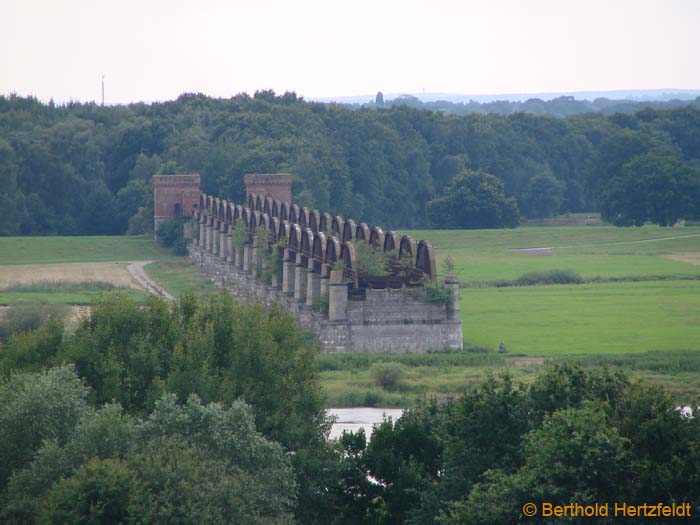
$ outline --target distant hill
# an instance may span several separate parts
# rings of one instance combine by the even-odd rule
[[[455,103],[467,103],[471,101],[482,103],[500,101],[523,102],[530,99],[539,99],[546,101],[562,97],[573,97],[578,101],[586,100],[590,101],[600,98],[615,100],[624,100],[641,102],[679,100],[692,100],[700,96],[700,89],[688,90],[668,88],[667,89],[628,90],[555,92],[539,93],[482,94],[426,93],[383,93],[386,100],[404,97],[413,97],[424,103],[428,102],[445,101]],[[376,94],[329,97],[312,98],[304,97],[308,100],[328,103],[333,102],[344,104],[363,104],[375,101]]]
[[[462,95],[438,93],[392,95],[388,94],[383,96],[383,102],[377,105],[375,97],[368,96],[356,97],[338,97],[334,99],[324,99],[325,103],[335,102],[354,108],[386,108],[399,105],[442,112],[447,114],[464,115],[471,113],[509,115],[516,113],[525,113],[539,115],[551,115],[561,117],[590,113],[601,113],[610,115],[616,113],[630,114],[645,108],[660,109],[672,109],[690,105],[700,108],[700,90],[682,90],[665,89],[661,90],[639,90],[594,92],[487,95]]]

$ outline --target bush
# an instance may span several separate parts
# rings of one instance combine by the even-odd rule
[[[549,271],[533,272],[529,272],[521,276],[513,282],[514,285],[519,286],[544,285],[549,284],[581,284],[584,280],[579,274],[572,270],[547,270]]]
[[[14,333],[36,330],[51,318],[59,319],[61,322],[66,317],[68,306],[61,304],[29,303],[25,303],[10,308],[7,312],[4,318],[0,318],[0,340],[7,339]]]
[[[176,255],[182,256],[187,254],[186,242],[184,238],[184,230],[182,222],[175,219],[167,219],[158,226],[157,233],[158,239],[167,247],[171,247]]]
[[[362,275],[375,276],[375,277],[386,276],[389,274],[387,267],[387,258],[382,250],[369,245],[369,243],[360,241],[355,244],[355,252],[358,272]]]
[[[385,390],[395,390],[400,386],[405,376],[406,368],[404,365],[396,362],[379,362],[374,364],[369,368],[369,373],[375,384]]]

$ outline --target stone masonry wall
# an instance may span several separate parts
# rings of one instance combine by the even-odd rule
[[[283,305],[297,319],[303,329],[313,334],[319,340],[321,352],[422,353],[441,350],[462,348],[462,325],[459,317],[458,296],[458,286],[451,286],[456,295],[450,307],[418,300],[405,290],[383,290],[367,289],[364,297],[347,296],[347,286],[336,285],[336,298],[341,293],[341,300],[332,306],[336,320],[332,320],[289,292],[283,292],[282,287],[265,284],[257,280],[250,269],[243,270],[243,265],[232,262],[211,253],[206,247],[196,242],[189,245],[190,256],[193,263],[210,276],[213,282],[242,300],[259,302],[268,308],[273,304]]]

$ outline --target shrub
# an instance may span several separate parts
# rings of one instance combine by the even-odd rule
[[[376,385],[385,390],[394,390],[398,388],[405,376],[406,368],[404,365],[396,362],[379,362],[374,364],[370,367],[369,372],[370,376]]]
[[[382,250],[369,245],[369,243],[360,241],[355,244],[355,250],[356,260],[358,268],[358,272],[363,275],[376,276],[385,276],[389,274],[387,267],[387,260],[385,255]]]
[[[529,272],[521,276],[513,282],[514,285],[519,286],[544,285],[549,284],[579,284],[583,282],[583,278],[579,274],[572,270],[550,270],[546,271],[539,271]]]
[[[28,303],[24,303],[13,307],[8,310],[4,318],[0,318],[0,340],[6,339],[15,333],[27,331],[36,330],[51,318],[59,319],[62,322],[67,313],[67,306],[62,304]]]
[[[167,247],[173,247],[179,238],[183,238],[183,228],[180,221],[173,219],[167,219],[158,226],[157,235],[158,239]]]

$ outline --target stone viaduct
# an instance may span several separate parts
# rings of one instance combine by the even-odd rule
[[[199,202],[191,206],[192,234],[188,247],[191,260],[210,276],[215,283],[240,298],[265,305],[280,304],[292,313],[302,327],[318,338],[322,352],[361,352],[384,353],[422,352],[462,349],[462,327],[459,309],[459,284],[455,278],[447,277],[443,283],[438,283],[433,246],[427,241],[415,241],[410,237],[352,220],[299,206],[291,202],[291,177],[287,175],[256,174],[246,176],[247,202],[238,204],[200,192]],[[377,258],[389,271],[373,275],[367,269],[367,259]]]

